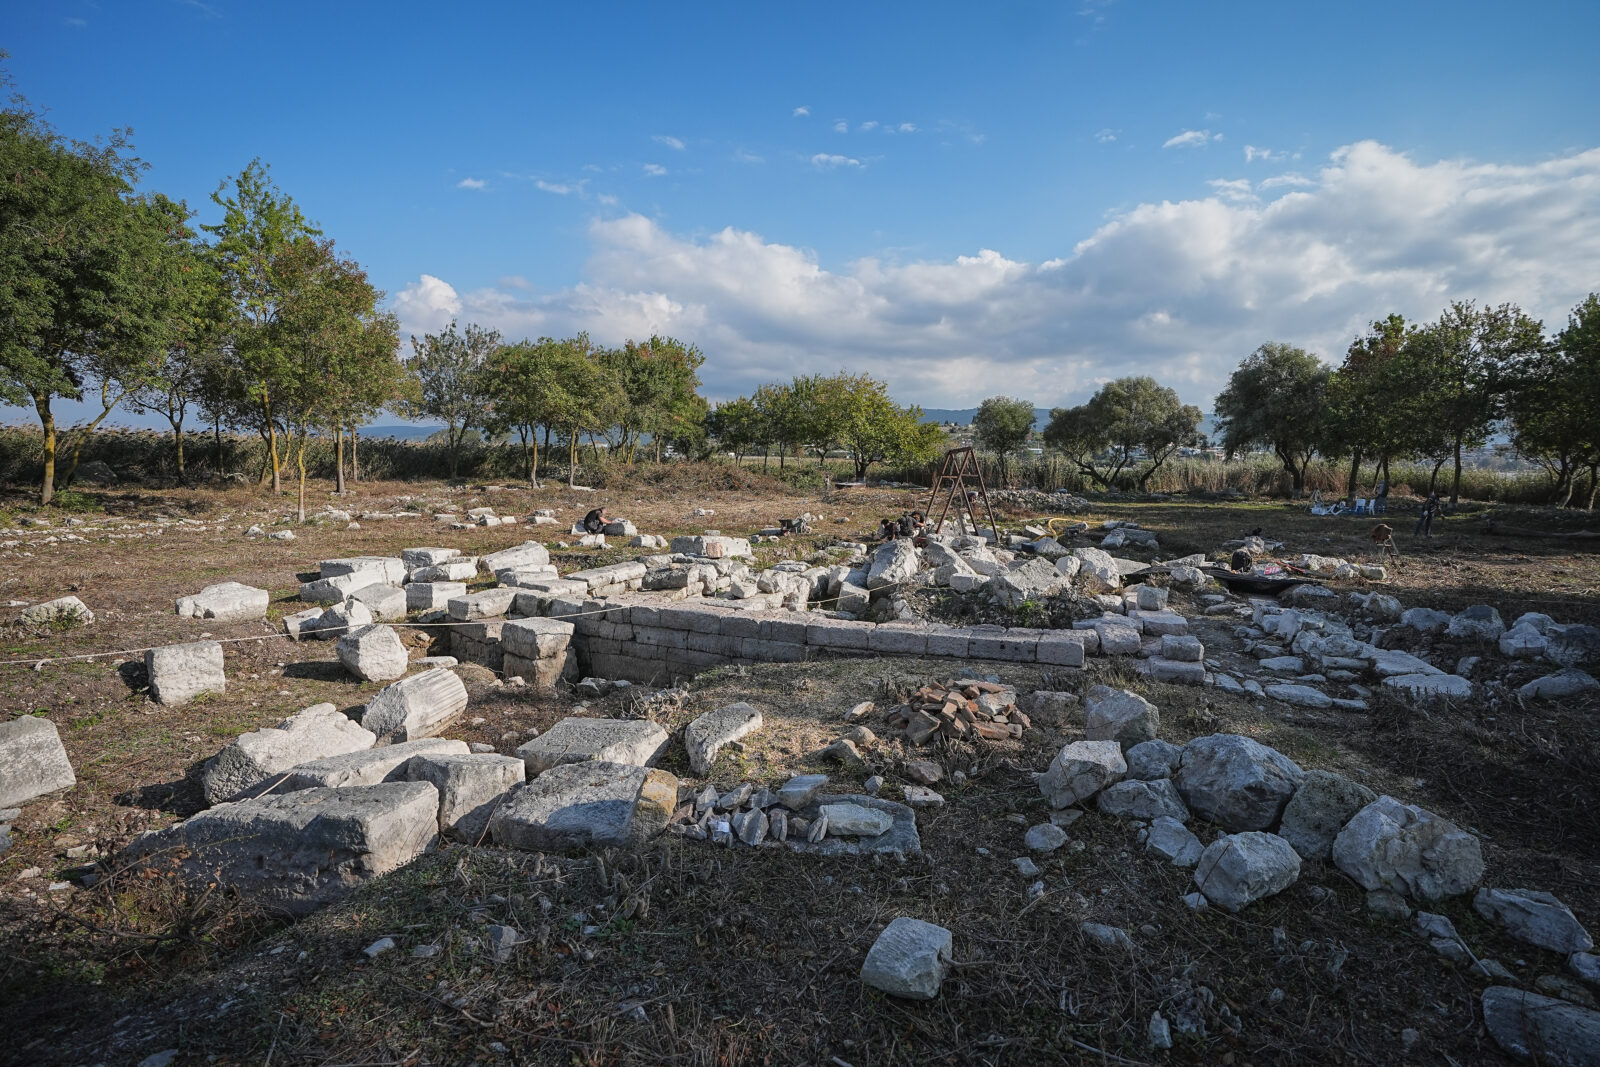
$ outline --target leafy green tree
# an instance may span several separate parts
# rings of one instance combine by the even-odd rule
[[[55,493],[58,437],[52,402],[57,398],[79,400],[89,382],[101,384],[106,414],[123,393],[121,386],[152,353],[151,335],[159,326],[164,301],[162,255],[169,225],[182,223],[181,208],[160,197],[136,199],[130,193],[143,164],[131,154],[124,130],[95,145],[63,139],[18,95],[0,113],[0,402],[19,406],[33,404],[45,441],[40,501],[48,505]]]
[[[944,435],[937,425],[923,422],[921,407],[899,407],[888,395],[886,383],[866,375],[841,374],[825,381],[822,395],[833,397],[838,421],[837,440],[850,455],[856,481],[864,480],[871,464],[888,462],[908,465],[927,461],[936,453]]]
[[[545,428],[547,442],[550,429],[567,425],[567,413],[577,405],[577,400],[564,392],[563,361],[574,358],[588,359],[591,347],[586,333],[562,341],[545,337],[536,341],[501,347],[489,360],[492,410],[488,421],[492,432],[499,433],[515,429],[521,441],[525,475],[533,487],[538,488],[539,428]]]
[[[785,458],[803,443],[807,431],[800,397],[792,384],[767,384],[758,387],[752,400],[759,416],[758,426],[763,434],[757,442],[763,446],[763,472],[767,469],[768,448],[775,446],[779,452],[780,470],[784,470]]]
[[[492,408],[494,397],[493,381],[487,371],[490,358],[500,347],[501,338],[499,332],[468,324],[463,334],[453,320],[442,333],[410,338],[415,354],[407,368],[414,381],[414,389],[401,406],[408,417],[439,419],[445,423],[451,478],[458,476],[460,449],[469,430],[484,428]]]
[[[1483,445],[1496,422],[1506,414],[1505,398],[1518,366],[1544,346],[1543,326],[1512,304],[1479,308],[1472,302],[1454,302],[1436,322],[1424,328],[1417,337],[1419,359],[1430,372],[1428,389],[1422,393],[1432,425],[1447,439],[1454,470],[1450,500],[1452,506],[1459,502],[1463,450]]]
[[[1390,460],[1414,455],[1426,445],[1421,432],[1417,379],[1427,371],[1415,364],[1417,328],[1396,313],[1372,323],[1368,333],[1351,342],[1343,363],[1331,376],[1328,384],[1326,417],[1319,449],[1326,456],[1349,455],[1350,461],[1346,496],[1353,501],[1362,464],[1369,457],[1375,460],[1374,478],[1388,481]]]
[[[1314,356],[1295,346],[1270,341],[1248,356],[1233,373],[1228,384],[1214,402],[1227,455],[1262,446],[1270,448],[1291,478],[1296,496],[1303,492],[1306,470],[1324,435],[1326,393],[1330,371]]]
[[[586,433],[592,438],[615,424],[626,400],[621,384],[610,369],[588,353],[571,346],[558,351],[555,367],[556,396],[562,400],[554,415],[557,424],[566,429],[569,449],[568,487],[576,487],[579,438]]]
[[[974,417],[972,425],[976,442],[981,449],[996,454],[1000,460],[1003,480],[1008,480],[1007,457],[1022,450],[1031,436],[1036,413],[1031,401],[1016,399],[1004,395],[987,398],[983,401]]]
[[[659,440],[687,417],[692,422],[693,399],[700,383],[697,372],[705,358],[697,347],[672,338],[654,335],[641,345],[629,339],[621,348],[601,353],[600,358],[620,384],[624,399],[617,417],[618,436],[613,445],[629,464],[633,463],[638,441],[647,433],[656,441],[659,460]]]
[[[200,227],[214,238],[212,248],[232,308],[227,346],[229,353],[227,384],[231,394],[228,405],[239,423],[252,425],[268,446],[267,456],[273,493],[281,492],[281,459],[278,448],[279,431],[286,424],[281,411],[275,408],[278,391],[296,387],[294,357],[275,346],[273,329],[283,298],[283,284],[274,271],[282,253],[300,238],[321,236],[321,231],[308,222],[298,206],[272,182],[269,167],[256,158],[234,178],[221,181],[211,200],[224,211],[221,223]],[[268,466],[263,467],[262,480],[266,480]]]
[[[1516,385],[1507,399],[1513,442],[1520,453],[1546,467],[1555,481],[1554,495],[1558,506],[1569,506],[1577,487],[1579,471],[1587,469],[1589,485],[1587,508],[1594,510],[1600,482],[1600,372],[1600,295],[1592,293],[1570,314],[1567,327],[1539,354],[1523,359],[1516,373]]]
[[[1046,444],[1062,452],[1079,470],[1104,488],[1112,488],[1123,471],[1134,468],[1142,457],[1146,463],[1136,476],[1138,488],[1143,489],[1156,471],[1180,448],[1199,443],[1198,425],[1203,415],[1197,407],[1183,404],[1175,391],[1148,377],[1127,377],[1107,383],[1082,406],[1053,409],[1043,437]]]
[[[796,377],[788,388],[787,402],[783,411],[784,428],[789,440],[816,453],[820,467],[828,454],[839,446],[846,429],[846,405],[852,392],[864,388],[870,388],[871,377],[864,375],[852,376],[843,371],[833,376],[812,375]]]
[[[733,453],[737,464],[748,453],[769,439],[762,413],[755,403],[743,396],[735,400],[719,404],[708,413],[705,422],[706,430],[722,449]]]

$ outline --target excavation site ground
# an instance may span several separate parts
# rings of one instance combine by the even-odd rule
[[[1594,1008],[1587,925],[1600,918],[1599,691],[1572,680],[1597,664],[1551,658],[1600,621],[1600,554],[1575,532],[1585,516],[1468,504],[1413,541],[1416,501],[1392,502],[1398,561],[1373,546],[1370,517],[1312,517],[1304,503],[998,496],[1001,536],[1020,535],[991,576],[978,547],[936,578],[937,546],[910,560],[909,578],[862,591],[860,622],[827,616],[886,553],[871,540],[880,520],[926,504],[927,489],[851,488],[824,497],[751,476],[742,490],[668,481],[603,491],[369,482],[315,501],[316,521],[291,524],[292,498],[236,489],[84,489],[67,509],[35,510],[18,492],[0,501],[0,719],[45,718],[58,734],[76,784],[17,803],[0,863],[0,992],[9,1063],[226,1064],[645,1064],[1420,1063],[1582,1062],[1540,1042],[1596,1035],[1547,1004]],[[539,680],[471,660],[455,605],[389,619],[415,677],[422,657],[454,655],[467,706],[445,725],[378,741],[452,740],[482,756],[518,757],[569,717],[650,725],[665,739],[646,761],[601,760],[669,789],[651,833],[636,799],[629,838],[568,847],[552,820],[524,822],[550,847],[514,846],[504,806],[468,839],[442,831],[383,874],[352,873],[309,906],[304,885],[260,898],[182,829],[208,810],[207,765],[239,738],[326,702],[353,722],[393,678],[363,680],[344,641],[289,638],[284,621],[315,606],[300,598],[324,561],[395,557],[425,545],[480,558],[534,540],[560,578],[655,556],[645,575],[573,594],[524,585],[562,650],[527,660],[553,675]],[[1298,775],[1360,787],[1333,856],[1240,873],[1212,842],[1290,836],[1287,815],[1250,827],[1190,764],[1241,739],[1255,775],[1284,757]],[[1482,861],[1472,886],[1434,893],[1428,880],[1458,877],[1427,853],[1385,885],[1364,884],[1350,831],[1371,795],[1446,822]],[[1334,560],[1297,599],[1235,595],[1182,559],[1220,566],[1252,535],[1259,560]],[[177,704],[153,699],[146,649],[219,641],[226,686]],[[899,918],[949,931],[927,974],[867,962]],[[178,615],[174,602],[226,581],[268,591],[265,614],[241,621]],[[599,503],[661,545],[581,547],[569,527]],[[1109,556],[1174,565],[1096,587],[1087,577],[1110,522],[1131,524]],[[761,723],[697,756],[686,747],[701,716],[743,703]],[[1558,902],[1534,936],[1480,890],[1551,893]],[[731,574],[715,552],[803,515],[807,532],[756,540]],[[913,817],[915,848],[841,822]],[[471,630],[512,656],[515,606]],[[23,621],[24,609],[69,595],[94,613]],[[1137,745],[1168,741],[1171,765],[1139,777]],[[1194,837],[1209,859],[1159,852],[1157,830]],[[662,608],[713,620],[679,647]],[[508,797],[579,767],[562,752]],[[778,791],[803,774],[828,780],[791,808]],[[589,667],[598,655],[641,672],[631,685]],[[1514,1012],[1526,1055],[1508,1050],[1498,1011]],[[990,581],[1009,572],[1046,583],[1001,594]],[[481,571],[463,579],[469,598],[505,584]],[[1405,654],[1433,671],[1398,675],[1383,663]],[[723,658],[689,675],[674,652]],[[486,508],[518,522],[479,526],[468,512]],[[842,594],[817,569],[845,567]],[[790,639],[794,618],[828,625]],[[1109,652],[1133,619],[1131,651]],[[1473,629],[1491,606],[1500,631]]]

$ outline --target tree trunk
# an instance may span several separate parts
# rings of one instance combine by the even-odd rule
[[[1462,438],[1458,435],[1455,439],[1453,448],[1454,466],[1453,485],[1450,500],[1452,511],[1457,506],[1459,498],[1462,469]]]
[[[335,492],[342,497],[346,494],[346,487],[344,467],[344,432],[341,426],[336,425],[334,428],[336,445],[335,450],[336,467]]]
[[[1359,449],[1354,451],[1347,481],[1347,506],[1353,508],[1362,459],[1362,454]]]
[[[80,462],[82,447],[102,421],[107,417],[129,390],[125,390],[114,398],[109,398],[109,383],[102,385],[102,412],[74,437],[71,461],[63,478],[63,488],[71,485]]]
[[[459,459],[460,437],[464,435],[464,427],[459,437],[453,424],[447,424],[447,439],[449,450],[449,457],[448,462],[450,479],[454,480],[458,477]]]
[[[578,430],[574,427],[571,432],[569,439],[569,488],[576,488],[576,483],[575,479],[578,447],[577,438]]]
[[[1430,495],[1436,491],[1437,477],[1447,457],[1440,457],[1436,461],[1430,474],[1428,489]]]
[[[351,480],[356,483],[361,482],[358,461],[358,429],[352,428],[350,432],[350,450]]]
[[[184,448],[181,419],[173,419],[169,414],[169,421],[172,427],[174,438],[178,485],[187,486],[185,467]]]
[[[269,456],[271,465],[272,493],[279,496],[282,490],[281,481],[281,465],[277,447],[276,426],[272,423],[269,427]]]
[[[306,522],[305,505],[306,471],[305,460],[306,434],[303,430],[297,454],[298,480],[298,501],[297,510],[298,522],[302,524]]]
[[[40,499],[41,506],[50,504],[54,496],[54,481],[57,439],[56,426],[48,394],[35,393],[33,397],[43,433],[43,455],[44,465]]]
[[[225,459],[223,441],[220,426],[220,414],[214,418],[214,438],[216,449],[215,464],[219,477],[226,477]]]
[[[1589,469],[1590,477],[1590,483],[1587,510],[1595,511],[1597,497],[1600,493],[1600,464],[1591,464]]]

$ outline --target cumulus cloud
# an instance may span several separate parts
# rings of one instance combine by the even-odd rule
[[[904,262],[877,258],[826,266],[810,251],[730,227],[702,238],[679,234],[635,213],[590,223],[591,255],[579,282],[543,296],[496,287],[464,293],[428,274],[396,295],[395,309],[407,331],[435,330],[454,315],[519,336],[587,331],[603,344],[660,331],[691,339],[708,354],[702,373],[708,395],[725,399],[782,376],[847,368],[883,376],[897,398],[930,406],[967,406],[999,391],[1029,397],[1042,406],[1079,402],[1107,378],[1148,373],[1206,409],[1238,361],[1266,340],[1295,342],[1335,362],[1368,321],[1397,311],[1411,318],[1433,318],[1451,300],[1514,301],[1555,327],[1600,277],[1600,148],[1525,166],[1453,160],[1422,163],[1381,144],[1361,141],[1335,151],[1303,186],[1284,182],[1273,196],[1225,181],[1200,198],[1137,204],[1043,263],[1028,263],[991,249],[949,259]]]
[[[909,134],[917,132],[918,128],[914,123],[906,122],[902,122],[896,128],[897,132]]]
[[[1243,150],[1246,163],[1258,160],[1269,161],[1283,158],[1283,153],[1266,148],[1262,148],[1252,145],[1245,145]]]
[[[818,153],[810,157],[811,164],[820,169],[833,169],[841,167],[851,168],[863,166],[861,162],[857,159],[838,154]]]
[[[542,191],[563,196],[582,192],[587,180],[580,181],[575,183],[552,183],[537,178],[534,183],[536,188]]]
[[[654,135],[652,140],[676,151],[683,151],[686,147],[686,143],[681,139],[676,137],[665,135]]]
[[[1245,179],[1228,180],[1224,179],[1213,179],[1208,182],[1220,199],[1231,202],[1245,202],[1257,199],[1249,180]]]
[[[1213,135],[1209,128],[1199,130],[1186,130],[1168,139],[1162,146],[1163,148],[1186,147],[1201,147],[1214,140],[1221,140],[1221,134]]]
[[[833,128],[837,133],[848,133],[849,129],[849,124],[847,120],[840,119],[835,122]]]
[[[863,132],[869,132],[877,128],[880,124],[875,120],[871,120],[860,123],[859,130]]]
[[[656,164],[645,164],[642,169],[647,176],[663,176],[668,173],[667,169],[663,166]]]
[[[457,184],[458,188],[473,190],[484,190],[487,186],[487,181],[471,177],[467,177],[460,180]]]
[[[792,117],[804,117],[810,115],[809,107],[805,106],[800,106],[793,109],[792,113]]]

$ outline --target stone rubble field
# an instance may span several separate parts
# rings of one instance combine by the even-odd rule
[[[977,886],[1005,921],[1140,971],[1178,953],[1190,960],[1115,1011],[1116,1035],[1078,1030],[1062,1047],[1201,1062],[1284,1046],[1274,1016],[1288,994],[1269,968],[1260,1002],[1231,999],[1215,966],[1197,972],[1191,946],[1243,924],[1264,931],[1276,966],[1311,966],[1331,990],[1398,952],[1414,972],[1449,974],[1437,1019],[1395,1027],[1380,1062],[1471,1047],[1478,1058],[1600,1063],[1600,958],[1582,920],[1594,897],[1523,877],[1467,809],[1417,794],[1425,784],[1311,740],[1384,715],[1417,722],[1472,706],[1530,713],[1596,697],[1600,628],[1555,615],[1476,602],[1448,612],[1404,603],[1384,566],[1310,552],[1281,557],[1311,580],[1274,597],[1234,595],[1204,571],[1243,543],[1261,559],[1271,546],[1257,538],[1166,558],[1158,534],[1127,518],[1085,522],[1058,535],[1026,523],[1000,543],[949,528],[920,546],[817,536],[802,560],[777,528],[755,524],[749,537],[698,528],[710,515],[683,514],[659,536],[624,520],[589,536],[546,507],[525,515],[423,500],[414,510],[323,512],[321,525],[276,541],[297,582],[264,582],[247,568],[213,582],[164,581],[169,639],[109,661],[23,668],[36,692],[50,670],[113,672],[148,717],[207,724],[184,745],[190,768],[177,785],[127,772],[125,797],[166,796],[111,832],[67,829],[45,872],[51,822],[67,828],[83,772],[104,776],[107,758],[42,714],[0,722],[0,847],[15,925],[155,882],[187,900],[207,896],[295,932],[406,892],[423,871],[536,871],[606,890],[557,932],[550,893],[474,897],[472,912],[501,919],[427,942],[392,925],[360,957],[432,961],[446,941],[474,972],[596,958],[602,932],[647,921],[652,881],[714,887],[730,863],[744,885],[799,877],[808,883],[807,913],[880,882],[884,903],[823,966],[884,1013],[920,1001],[963,1003],[1004,976],[982,974],[999,948],[952,903]],[[117,631],[127,608],[79,582],[71,595],[16,604],[14,629],[41,652],[139,643]],[[269,525],[215,520],[74,523],[69,529],[20,524],[10,554],[181,534],[252,546],[270,541]],[[469,535],[473,543],[329,555],[304,573],[300,542],[384,523],[411,534]],[[975,618],[1013,621],[960,624],[925,610],[930,597]],[[1041,603],[1071,614],[1069,625],[1035,626]],[[1321,924],[1321,937],[1291,943],[1286,929]],[[135,1033],[97,1036],[132,1055]],[[557,528],[535,540],[500,526]],[[1052,1011],[1077,1019],[1065,987]],[[249,705],[212,723],[209,707]]]

